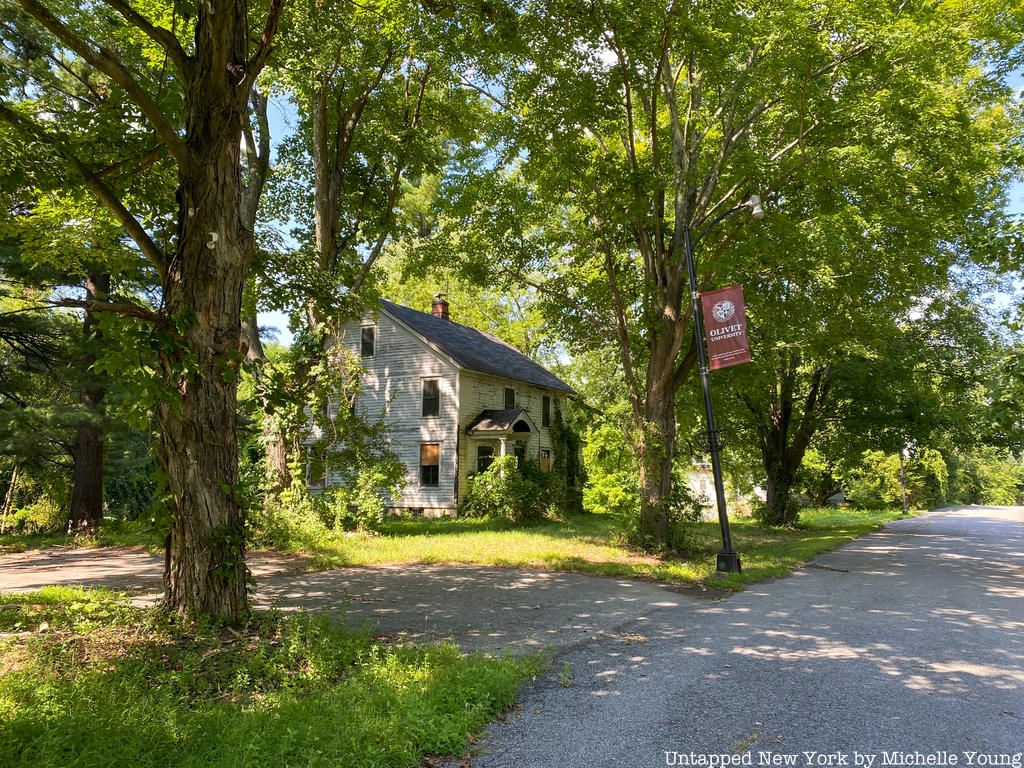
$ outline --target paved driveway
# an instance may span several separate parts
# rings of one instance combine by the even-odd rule
[[[831,765],[856,765],[856,752],[876,757],[874,768],[883,765],[883,750],[901,754],[913,765],[950,766],[940,752],[954,753],[957,768],[999,764],[1019,766],[1024,745],[1024,509],[974,508],[948,510],[917,519],[901,520],[818,559],[789,578],[765,584],[720,602],[661,611],[642,624],[646,642],[609,638],[572,650],[561,658],[553,674],[525,696],[517,712],[488,732],[471,763],[474,768],[693,765],[708,753],[747,756],[753,766],[770,765],[768,753],[792,756],[796,767],[827,764],[825,756],[806,756],[803,751],[838,752]],[[564,688],[562,660],[571,668],[572,684]],[[995,762],[977,756],[995,753]]]
[[[468,649],[524,650],[571,645],[615,633],[622,624],[647,621],[663,611],[707,604],[718,596],[693,590],[675,591],[651,583],[600,578],[577,574],[466,566],[400,565],[307,572],[303,560],[256,552],[248,560],[257,581],[256,604],[262,607],[275,606],[285,610],[304,608],[335,611],[353,625],[370,625],[376,633],[400,640],[451,640]],[[132,591],[136,604],[149,605],[159,598],[163,561],[139,549],[55,549],[0,556],[0,591],[26,591],[53,584],[85,584]]]

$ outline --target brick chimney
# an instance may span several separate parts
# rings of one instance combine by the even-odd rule
[[[432,306],[431,314],[436,317],[446,320],[450,320],[449,313],[449,303],[446,298],[446,294],[439,293],[435,295]]]

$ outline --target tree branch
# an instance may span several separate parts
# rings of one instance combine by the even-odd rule
[[[107,312],[135,317],[152,322],[159,322],[163,319],[159,313],[143,306],[127,300],[114,301],[93,299],[89,300],[69,299],[50,300],[38,305],[24,307],[0,313],[0,317],[4,317],[55,308],[66,308],[83,309],[96,312]]]
[[[174,33],[162,27],[157,26],[136,10],[125,0],[102,0],[121,15],[132,25],[139,29],[165,51],[182,77],[187,77],[189,73],[190,60]]]
[[[388,238],[400,187],[401,181],[408,158],[409,145],[412,137],[419,126],[422,114],[422,107],[431,73],[431,67],[427,64],[420,78],[418,92],[415,104],[410,116],[408,101],[409,94],[407,85],[406,130],[403,151],[398,160],[393,175],[380,234],[367,257],[357,278],[351,287],[353,294],[361,289],[373,266],[379,257]]]
[[[254,134],[252,124],[247,120],[243,127],[246,149],[246,160],[248,176],[242,197],[241,216],[244,224],[251,232],[255,227],[258,205],[268,176],[271,150],[269,123],[267,111],[269,98],[254,88],[251,94],[252,111],[258,130],[258,139]]]
[[[283,7],[283,0],[271,0],[264,29],[256,52],[246,65],[246,74],[241,85],[247,93],[252,89],[270,54],[273,40],[276,35],[278,25]]]
[[[0,102],[0,120],[17,127],[23,128],[39,141],[51,147],[66,160],[90,191],[108,208],[139,248],[142,253],[157,269],[161,277],[165,271],[165,261],[163,253],[138,221],[128,210],[113,191],[102,179],[99,175],[93,172],[58,138],[48,133],[33,121]]]
[[[38,0],[17,0],[23,9],[68,48],[73,51],[89,64],[105,74],[124,89],[127,94],[143,112],[158,136],[181,167],[189,165],[189,156],[184,142],[153,100],[112,52],[102,46],[98,51],[69,28]]]
[[[619,337],[619,343],[621,360],[636,428],[641,430],[644,422],[640,399],[641,397],[634,372],[630,342],[630,334],[623,301],[618,285],[614,260],[613,251],[610,244],[605,243],[605,267],[608,278],[612,296],[612,304],[616,322],[616,331]]]
[[[115,301],[91,299],[89,300],[63,299],[47,303],[50,307],[59,308],[76,308],[96,312],[106,312],[134,317],[151,322],[160,322],[162,318],[160,314],[133,302],[125,300]]]

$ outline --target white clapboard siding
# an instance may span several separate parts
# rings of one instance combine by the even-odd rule
[[[361,346],[361,328],[373,324],[376,328],[375,355],[361,359],[366,371],[356,403],[357,413],[371,421],[383,417],[389,429],[391,447],[407,467],[406,485],[400,499],[389,499],[389,506],[430,510],[453,510],[457,504],[456,492],[458,429],[458,369],[450,360],[434,351],[417,336],[382,311],[378,316],[371,315],[345,325],[338,342],[358,354]],[[421,487],[419,460],[421,443],[438,443],[440,447],[439,481],[437,487]],[[440,394],[440,416],[426,418],[422,417],[422,382],[424,378],[438,378]]]
[[[556,406],[565,409],[565,393],[536,387],[519,381],[463,370],[456,363],[385,312],[347,323],[340,332],[337,342],[357,354],[361,353],[361,328],[372,324],[376,329],[375,352],[372,357],[361,358],[365,371],[356,405],[358,414],[372,421],[382,419],[387,424],[392,448],[406,467],[406,485],[400,497],[386,500],[388,506],[397,509],[415,509],[427,512],[455,512],[469,476],[476,468],[476,450],[481,441],[466,434],[466,428],[483,410],[503,410],[505,387],[516,389],[516,406],[527,410],[540,431],[530,435],[527,445],[527,458],[539,461],[541,449],[551,450],[550,429],[542,426],[542,396],[550,395],[552,419]],[[437,443],[440,447],[439,481],[437,487],[422,487],[420,483],[420,446],[424,443]],[[422,417],[422,383],[425,378],[438,378],[440,394],[440,416]],[[340,478],[333,474],[326,482],[338,482]]]
[[[551,417],[553,422],[556,405],[565,413],[565,393],[541,388],[520,381],[492,376],[462,369],[460,376],[460,406],[459,427],[462,435],[459,466],[459,488],[461,493],[465,489],[469,474],[476,471],[477,446],[483,442],[465,434],[466,427],[485,409],[500,410],[505,408],[505,387],[514,388],[516,393],[516,407],[522,407],[527,411],[538,429],[538,433],[532,434],[527,443],[527,458],[539,461],[541,449],[552,450],[552,463],[554,459],[549,428],[542,426],[542,397],[547,394],[551,399]],[[509,440],[507,450],[511,453],[513,449],[513,441]],[[494,441],[495,455],[498,455],[498,443]]]

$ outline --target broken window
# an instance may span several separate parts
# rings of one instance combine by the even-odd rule
[[[440,445],[436,443],[423,443],[420,448],[420,485],[426,487],[435,487],[439,485],[439,471]]]

